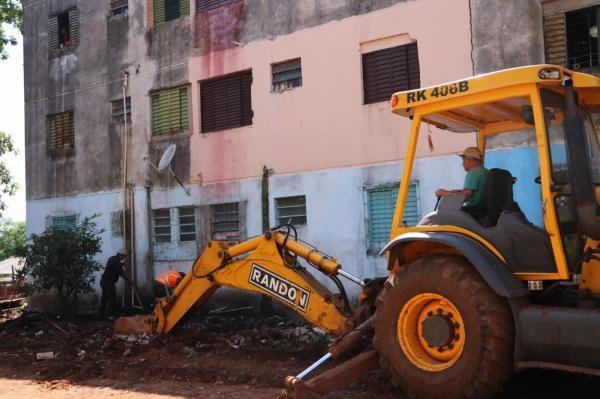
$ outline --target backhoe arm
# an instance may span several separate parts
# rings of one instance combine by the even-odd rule
[[[311,323],[334,336],[340,336],[353,327],[354,310],[337,295],[336,296],[296,262],[295,256],[301,257],[325,274],[335,276],[341,271],[341,265],[335,260],[281,232],[270,231],[262,235],[230,247],[225,242],[213,241],[209,242],[205,250],[193,265],[192,272],[187,274],[176,288],[171,298],[161,298],[155,301],[154,314],[142,321],[147,332],[151,328],[152,332],[164,334],[169,332],[190,309],[205,302],[221,285],[267,295],[294,310]],[[115,331],[119,329],[120,318],[115,325]]]

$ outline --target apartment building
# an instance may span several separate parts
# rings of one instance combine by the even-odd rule
[[[386,274],[386,264],[376,253],[387,240],[408,137],[409,122],[388,112],[388,102],[391,92],[436,84],[498,69],[544,62],[544,41],[544,27],[552,25],[543,13],[570,15],[569,11],[553,9],[559,1],[475,0],[289,0],[24,0],[25,94],[28,233],[38,233],[49,227],[68,228],[83,217],[98,213],[97,223],[104,229],[101,263],[123,246],[130,248],[129,264],[138,286],[149,293],[153,276],[169,268],[187,271],[209,239],[236,241],[262,233],[265,227],[293,222],[301,238],[336,256],[348,271],[362,277]],[[465,175],[455,154],[476,141],[474,133],[456,136],[441,133],[432,126],[429,130],[432,145],[420,142],[405,223],[412,224],[434,207],[436,187],[460,187]],[[163,153],[174,143],[176,149],[170,168],[159,172],[156,167]],[[99,293],[89,296],[88,305],[96,305]],[[584,1],[572,1],[580,8],[590,6]],[[573,29],[567,24],[563,39]]]

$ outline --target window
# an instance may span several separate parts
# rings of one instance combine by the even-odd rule
[[[49,24],[50,50],[60,50],[73,47],[79,42],[79,12],[76,8],[50,17]]]
[[[117,211],[115,212],[111,212],[111,232],[112,236],[117,237],[122,237],[123,235],[123,212],[121,211]]]
[[[294,225],[307,225],[306,198],[303,194],[302,196],[295,196],[275,199],[276,211],[277,225],[283,225],[288,223],[288,222]]]
[[[399,189],[399,184],[391,184],[366,189],[367,198],[368,226],[369,235],[368,239],[369,243],[369,253],[377,253],[389,240],[390,233]],[[409,187],[403,218],[403,222],[409,226],[413,226],[417,224],[420,218],[419,213],[419,205],[417,183],[412,183]]]
[[[170,209],[158,209],[154,211],[154,234],[156,243],[167,243],[171,241],[171,222]]]
[[[152,130],[154,135],[179,133],[184,130],[189,128],[188,95],[188,89],[185,87],[163,90],[156,93],[152,94],[151,98],[152,114]]]
[[[201,130],[203,133],[216,131],[250,125],[252,124],[253,114],[251,103],[251,95],[252,73],[251,71],[244,72],[226,76],[202,82],[200,87],[201,93]]]
[[[66,152],[68,152],[74,148],[74,115],[72,111],[61,113],[48,116],[48,150],[50,154],[60,154]]]
[[[110,0],[110,15],[112,16],[127,13],[128,11],[128,0]]]
[[[240,220],[239,203],[235,202],[236,203],[229,203],[213,205],[211,207],[211,240],[217,240],[231,242],[241,241]]]
[[[298,59],[272,65],[272,88],[273,92],[278,92],[296,87],[302,86],[301,61],[299,57]]]
[[[157,24],[176,19],[182,16],[189,15],[190,7],[190,0],[154,0],[154,24]]]
[[[76,222],[77,218],[76,215],[70,215],[66,216],[51,216],[51,225],[52,229],[57,230],[63,230],[63,231],[72,229],[76,226]]]
[[[394,92],[419,88],[420,86],[420,73],[417,43],[408,44],[362,54],[363,78],[364,104],[367,104],[390,100],[391,96]]]
[[[239,1],[240,0],[197,0],[196,5],[197,13],[208,11]]]
[[[111,117],[116,121],[122,121],[124,113],[124,104],[123,99],[119,99],[111,102],[111,106],[112,110],[111,113]],[[126,113],[128,121],[132,120],[131,119],[131,98],[127,97],[125,102],[126,108]]]
[[[567,66],[575,70],[587,69],[599,66],[598,47],[598,38],[591,35],[591,30],[595,29],[597,37],[600,14],[600,7],[594,7],[566,13],[566,31],[567,53]]]
[[[195,211],[194,207],[180,207],[179,210],[179,241],[196,241],[196,228]]]

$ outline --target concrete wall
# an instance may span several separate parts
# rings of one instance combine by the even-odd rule
[[[538,0],[470,0],[472,39],[472,56],[474,73],[478,74],[508,68],[532,64],[539,64],[544,62],[542,6]]]

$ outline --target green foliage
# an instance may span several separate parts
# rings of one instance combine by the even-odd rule
[[[30,286],[35,291],[54,291],[60,303],[65,307],[76,304],[77,298],[79,294],[91,291],[95,280],[94,274],[101,269],[101,265],[93,257],[101,251],[101,240],[100,235],[104,230],[98,230],[94,220],[99,215],[93,215],[82,220],[82,222],[71,229],[66,230],[50,229],[41,234],[32,234],[28,245],[24,271],[31,277]]]
[[[0,192],[11,196],[15,194],[18,188],[18,186],[4,161],[0,161]],[[17,153],[12,140],[10,136],[0,130],[0,157],[5,154],[10,152]],[[6,209],[6,205],[0,197],[0,216],[2,211]]]
[[[0,220],[0,260],[4,260],[11,257],[25,257],[27,247],[26,243],[25,222],[14,222],[10,220]]]
[[[6,45],[16,45],[17,41],[15,37],[7,34],[5,31],[3,24],[8,24],[18,29],[22,32],[23,28],[22,11],[22,7],[21,0],[0,0],[0,59],[7,59],[8,55],[6,49]]]

